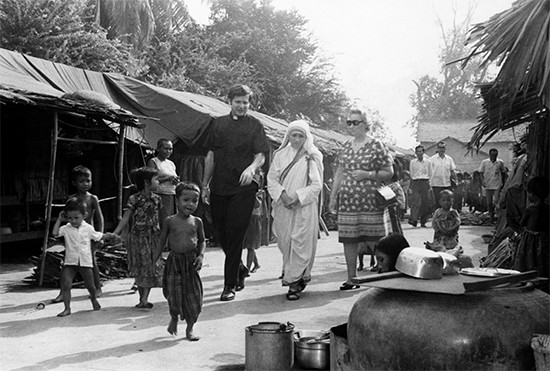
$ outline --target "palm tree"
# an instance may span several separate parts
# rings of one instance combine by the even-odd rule
[[[464,63],[474,56],[480,54],[484,56],[481,66],[497,61],[501,68],[499,73],[492,86],[492,91],[497,91],[501,96],[516,97],[520,94],[527,95],[530,91],[537,95],[545,107],[550,107],[550,46],[550,0],[518,0],[513,4],[512,8],[495,15],[485,22],[475,25],[471,31],[467,43],[472,44],[472,50]]]
[[[483,55],[483,66],[495,61],[502,67],[493,83],[481,85],[481,94],[484,100],[483,106],[484,112],[479,121],[468,147],[471,149],[482,145],[500,130],[516,126],[522,123],[530,123],[529,136],[530,148],[543,174],[548,172],[548,157],[547,159],[550,101],[550,0],[518,0],[507,10],[495,15],[485,22],[474,26],[470,33],[469,42],[472,46],[472,50],[464,63],[475,55]]]
[[[184,0],[95,0],[96,7],[95,16],[96,22],[108,31],[108,38],[119,38],[128,43],[133,45],[136,49],[141,50],[148,45],[154,36],[164,38],[171,32],[175,30],[182,30],[192,20],[185,4]]]

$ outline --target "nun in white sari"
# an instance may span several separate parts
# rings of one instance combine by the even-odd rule
[[[289,290],[286,296],[288,300],[297,300],[311,278],[311,272],[315,256],[319,231],[318,198],[323,185],[322,178],[323,170],[322,155],[313,143],[313,139],[307,122],[299,120],[290,123],[284,139],[279,149],[275,151],[267,178],[268,191],[272,199],[273,232],[277,238],[278,246],[283,255],[283,286],[289,286]]]

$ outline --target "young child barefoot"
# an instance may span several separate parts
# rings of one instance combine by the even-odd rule
[[[166,218],[162,228],[160,239],[154,257],[154,261],[158,261],[165,246],[168,245],[170,252],[165,265],[163,281],[163,293],[169,304],[170,321],[167,330],[172,335],[177,335],[178,316],[187,323],[186,336],[189,341],[196,341],[200,338],[193,333],[193,328],[202,309],[203,295],[203,286],[198,272],[202,267],[203,258],[206,245],[202,220],[191,215],[197,208],[200,195],[200,189],[195,183],[183,182],[177,185],[176,192],[177,214]]]
[[[104,232],[104,219],[98,198],[97,196],[89,192],[92,186],[92,174],[90,170],[82,165],[77,165],[71,172],[72,184],[76,187],[77,193],[73,194],[69,198],[75,197],[80,200],[86,203],[87,210],[86,211],[85,221],[93,227],[97,231]],[[99,244],[92,241],[93,276],[96,293],[96,298],[102,295],[100,276],[95,254]],[[58,303],[63,302],[63,296],[61,290],[56,298],[50,300],[50,303]]]
[[[157,245],[160,232],[159,221],[159,213],[162,203],[160,196],[154,193],[158,187],[158,175],[156,169],[143,167],[132,171],[132,176],[138,191],[129,197],[126,210],[114,233],[118,234],[134,219],[128,235],[127,245],[128,255],[128,264],[131,275],[135,278],[135,284],[139,293],[139,302],[134,308],[150,309],[154,306],[148,300],[151,289],[157,285],[157,278],[153,256]]]
[[[98,241],[110,238],[114,239],[118,239],[116,235],[98,232],[89,224],[85,220],[87,206],[85,202],[75,197],[68,200],[63,211],[59,215],[51,233],[55,236],[64,236],[66,246],[65,259],[61,279],[61,286],[62,296],[65,308],[56,316],[61,317],[70,315],[71,311],[70,307],[72,282],[77,272],[81,274],[85,285],[88,290],[94,311],[102,308],[96,298],[96,288],[94,284],[92,266],[92,256],[91,239]],[[69,221],[65,225],[61,226],[62,221]]]

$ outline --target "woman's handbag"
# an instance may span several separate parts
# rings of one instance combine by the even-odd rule
[[[394,191],[390,187],[386,185],[382,185],[382,184],[378,179],[377,181],[378,185],[376,189],[376,203],[379,208],[385,208],[394,204],[398,202],[397,197]],[[378,176],[378,171],[376,171],[376,175]]]
[[[395,192],[388,186],[379,186],[376,190],[376,198],[377,206],[381,208],[382,207],[386,208],[387,207],[392,205],[398,202],[396,196]]]

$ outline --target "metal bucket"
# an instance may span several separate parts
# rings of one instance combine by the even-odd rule
[[[293,339],[294,325],[290,323],[268,322],[261,322],[256,325],[252,325],[245,328],[245,368],[250,371],[259,370],[263,371],[274,370],[291,370],[294,360],[294,343]]]

